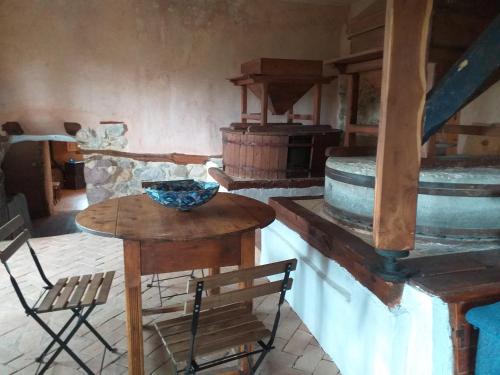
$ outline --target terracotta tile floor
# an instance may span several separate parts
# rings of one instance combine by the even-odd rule
[[[120,240],[98,237],[82,233],[33,239],[32,242],[49,277],[53,280],[63,276],[84,274],[113,269],[117,272],[107,305],[97,308],[91,316],[90,320],[110,343],[118,348],[119,354],[106,354],[103,374],[122,374],[127,372],[127,361],[125,327],[122,257],[122,244]],[[35,374],[38,366],[34,359],[49,341],[48,335],[31,319],[25,316],[12,288],[6,273],[3,269],[0,274],[0,374]],[[261,366],[259,375],[335,375],[339,373],[337,368],[324,352],[292,309],[287,304],[283,310],[283,315],[276,341],[276,349],[271,352]],[[11,259],[10,264],[13,272],[17,275],[24,293],[33,301],[38,297],[41,284],[27,249],[22,250]],[[72,340],[70,345],[93,370],[98,372],[102,355],[102,347],[86,329],[82,329]],[[161,343],[152,330],[145,330],[145,366],[148,374],[161,374],[166,357]],[[278,296],[270,296],[255,300],[256,314],[269,326],[274,318],[275,306]],[[69,356],[63,353],[58,358],[55,364],[47,373],[69,375],[83,373]],[[145,288],[149,279],[143,278],[144,307],[158,305],[158,290]],[[60,327],[68,315],[65,311],[45,315],[51,327]],[[172,289],[181,291],[186,287],[183,282]],[[221,372],[216,370],[206,370],[203,374],[215,374]]]

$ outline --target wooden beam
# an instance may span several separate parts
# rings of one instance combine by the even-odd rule
[[[430,93],[425,107],[424,142],[428,140],[430,136],[437,132],[452,116],[498,80],[500,76],[500,45],[498,41],[500,37],[500,15],[498,15],[489,26],[446,74]]]
[[[318,125],[320,124],[321,104],[321,98],[322,86],[320,83],[314,85],[313,112],[312,118],[313,124],[314,125]]]
[[[81,149],[80,152],[87,155],[95,154],[119,157],[130,158],[136,160],[150,162],[150,161],[157,162],[170,162],[178,164],[204,164],[211,158],[215,158],[222,157],[219,155],[196,155],[175,153],[165,154],[132,153],[123,151],[111,150],[103,150]],[[75,139],[68,136],[64,136],[68,139]]]
[[[347,95],[346,106],[345,127],[344,146],[354,146],[356,141],[356,136],[355,132],[350,132],[350,127],[357,122],[358,103],[359,85],[359,74],[345,75],[347,82]]]
[[[247,118],[245,118],[242,116],[247,114],[247,107],[248,99],[247,86],[241,86],[241,110],[242,120],[241,118],[242,123],[246,123],[247,122]]]
[[[262,126],[267,125],[268,105],[269,98],[268,97],[268,84],[265,82],[261,84],[261,112],[260,123]]]
[[[376,249],[399,252],[413,249],[416,223],[416,209],[420,160],[422,117],[425,100],[426,87],[425,68],[432,0],[387,0],[382,83],[380,124],[378,141],[373,232]]]

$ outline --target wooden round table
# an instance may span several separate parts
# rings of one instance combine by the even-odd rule
[[[275,212],[270,206],[250,198],[230,193],[218,193],[215,197],[204,205],[187,212],[167,208],[153,201],[146,195],[127,196],[108,200],[91,206],[77,215],[76,223],[83,230],[97,235],[114,237],[124,239],[124,262],[128,349],[128,366],[130,374],[144,374],[142,322],[141,275],[145,275],[205,268],[210,268],[214,274],[223,266],[238,265],[243,268],[255,266],[255,229],[267,227],[275,218]]]

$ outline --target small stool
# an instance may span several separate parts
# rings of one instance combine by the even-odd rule
[[[496,375],[500,374],[500,302],[492,304],[473,308],[466,313],[466,320],[479,330],[479,336],[476,356],[475,375]]]

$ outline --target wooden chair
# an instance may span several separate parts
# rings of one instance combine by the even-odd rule
[[[293,281],[290,277],[290,272],[296,269],[297,259],[292,259],[284,261],[191,280],[188,281],[188,293],[195,293],[195,298],[184,303],[184,316],[156,322],[155,326],[167,350],[169,358],[170,374],[184,373],[191,374],[238,359],[248,358],[251,374],[255,372],[265,357],[272,349],[280,318],[280,311],[287,290],[291,289]],[[272,329],[268,330],[251,311],[251,302],[253,298],[280,292],[277,311]],[[252,286],[253,280],[283,273],[283,277],[276,281],[203,297],[203,291],[215,290],[231,284],[242,283]],[[250,349],[239,350],[237,353],[201,363],[197,362],[196,358],[236,347],[246,348],[255,343],[260,347],[254,350]],[[260,354],[253,366],[250,362],[250,356]]]
[[[87,320],[89,316],[96,306],[106,303],[114,276],[114,271],[92,275],[75,276],[60,279],[54,284],[49,281],[44,272],[37,256],[29,241],[30,235],[28,230],[24,228],[22,217],[18,215],[0,228],[0,240],[4,241],[8,238],[15,237],[0,253],[0,259],[8,273],[17,296],[27,315],[32,317],[53,339],[36,360],[42,364],[45,357],[56,343],[60,346],[52,353],[49,359],[43,366],[38,373],[43,374],[64,349],[81,367],[87,374],[93,374],[86,364],[68,347],[68,343],[82,325],[87,327],[105,347],[102,360],[104,361],[104,356],[107,349],[113,352],[117,352],[95,329]],[[42,280],[45,284],[42,292],[36,302],[31,307],[22,293],[19,285],[6,262],[25,244],[28,246],[31,255]],[[56,334],[38,315],[63,310],[70,310],[73,314]],[[62,336],[68,330],[76,318],[76,323],[63,340]]]

